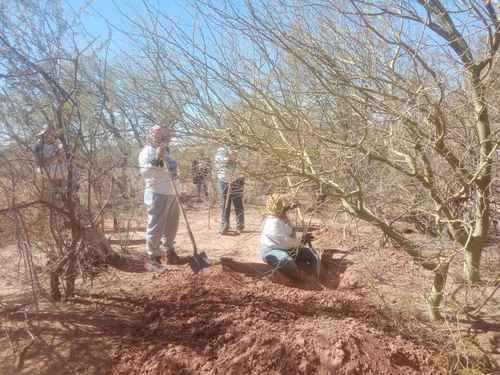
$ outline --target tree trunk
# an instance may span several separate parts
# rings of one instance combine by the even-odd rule
[[[482,246],[477,245],[475,246],[471,246],[471,248],[466,250],[464,256],[464,271],[465,279],[470,283],[476,283],[480,281],[480,264],[481,258]]]
[[[440,305],[442,301],[443,297],[443,292],[446,285],[447,278],[449,266],[449,262],[445,262],[447,263],[440,264],[436,270],[435,269],[433,284],[431,291],[427,299],[427,304],[428,312],[430,320],[434,321],[439,320],[442,318],[440,310]]]
[[[76,270],[76,260],[77,262],[76,254],[72,254],[69,259],[68,263],[68,267],[66,271],[65,278],[65,300],[67,300],[74,296],[76,276],[77,275]]]
[[[476,127],[479,140],[479,162],[477,166],[475,186],[475,209],[474,216],[475,222],[471,245],[465,249],[464,275],[467,281],[471,283],[479,282],[480,276],[480,267],[481,253],[488,236],[488,231],[490,223],[490,188],[492,176],[492,154],[494,151],[491,135],[490,119],[485,99],[485,87],[480,78],[481,71],[477,67],[471,69],[471,82],[474,89],[472,99],[477,118]]]
[[[50,274],[50,294],[54,301],[60,301],[61,299],[60,285],[59,276],[59,272],[55,271],[51,271]]]

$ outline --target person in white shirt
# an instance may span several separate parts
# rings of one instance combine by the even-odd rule
[[[167,248],[167,262],[171,264],[178,264],[183,263],[175,252],[174,244],[179,222],[179,211],[178,204],[173,186],[172,177],[167,164],[166,151],[170,139],[170,135],[167,128],[155,126],[150,131],[148,142],[141,151],[138,158],[140,170],[145,182],[144,199],[148,214],[148,219],[146,232],[147,254],[149,258],[148,268],[153,271],[161,271],[165,269],[161,262],[162,253],[159,249],[162,239]]]
[[[218,149],[215,156],[215,168],[217,177],[220,196],[219,195],[221,209],[220,218],[220,226],[219,233],[226,234],[230,228],[230,218],[231,204],[234,208],[236,217],[236,232],[239,233],[244,230],[245,222],[243,199],[245,181],[238,171],[238,153],[234,146],[226,145]]]
[[[297,264],[298,261],[315,265],[318,261],[314,252],[309,248],[304,246],[305,243],[309,243],[313,238],[311,233],[305,233],[301,240],[297,239],[295,231],[287,216],[287,212],[297,207],[286,195],[276,193],[269,196],[266,205],[267,214],[263,223],[260,241],[261,245],[261,255],[264,262],[278,269],[285,275],[293,279],[301,279]]]

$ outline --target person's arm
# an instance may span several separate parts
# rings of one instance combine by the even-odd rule
[[[150,178],[160,172],[163,167],[163,161],[158,158],[154,149],[152,148],[148,148],[142,150],[139,155],[139,166],[141,175],[145,178]]]
[[[60,147],[56,145],[47,145],[42,143],[36,144],[36,155],[39,165],[43,167],[48,167],[51,165],[61,163],[64,161],[64,156],[62,146]]]
[[[226,149],[222,148],[221,148],[216,152],[214,160],[215,168],[215,172],[218,178],[220,178],[228,182],[229,174],[229,173],[227,165],[229,161],[228,155]]]
[[[300,246],[300,242],[293,234],[293,229],[287,224],[280,220],[274,225],[270,228],[264,232],[265,236],[273,243],[277,246],[286,249],[296,248],[296,247]]]
[[[158,167],[162,167],[169,166],[165,164],[168,163],[168,158],[165,153],[165,148],[162,144],[161,146],[157,147],[155,151],[154,152],[155,156],[151,162],[151,165]]]
[[[65,157],[65,153],[64,148],[62,142],[58,141],[60,142],[57,142],[56,151],[54,157],[53,162],[58,163],[64,163]]]
[[[224,167],[230,160],[228,152],[224,149],[219,149],[216,153],[215,157],[215,161],[218,167]]]

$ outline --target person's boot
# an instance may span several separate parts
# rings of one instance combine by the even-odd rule
[[[243,232],[245,227],[244,224],[239,224],[238,226],[237,224],[236,231],[237,233],[241,233]]]
[[[168,269],[162,264],[159,256],[150,256],[145,265],[146,270],[152,272],[157,272],[159,273],[164,272]]]
[[[224,235],[228,233],[230,228],[229,229],[229,225],[221,225],[220,230],[219,228],[219,233],[222,235]]]
[[[174,249],[169,249],[168,251],[167,249],[166,256],[167,264],[172,265],[180,265],[185,264],[187,263],[187,259],[183,259],[186,257],[179,257],[175,251]]]

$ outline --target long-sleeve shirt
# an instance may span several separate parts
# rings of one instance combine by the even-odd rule
[[[211,167],[209,158],[202,157],[194,160],[192,164],[192,172],[193,180],[195,181],[202,180],[208,177],[210,174]]]
[[[237,178],[237,165],[236,161],[231,161],[229,158],[229,151],[228,147],[220,147],[217,151],[215,155],[215,166],[216,174],[218,179],[224,182],[230,182]]]
[[[172,179],[168,168],[164,166],[154,166],[153,163],[156,159],[156,149],[150,145],[146,145],[141,151],[138,158],[140,172],[144,179],[145,183],[145,201],[147,200],[147,196],[153,193],[168,195],[174,195],[175,193],[172,186]]]
[[[260,242],[262,247],[285,250],[295,248],[300,246],[300,241],[296,237],[293,227],[283,220],[275,216],[267,216],[263,222]]]

